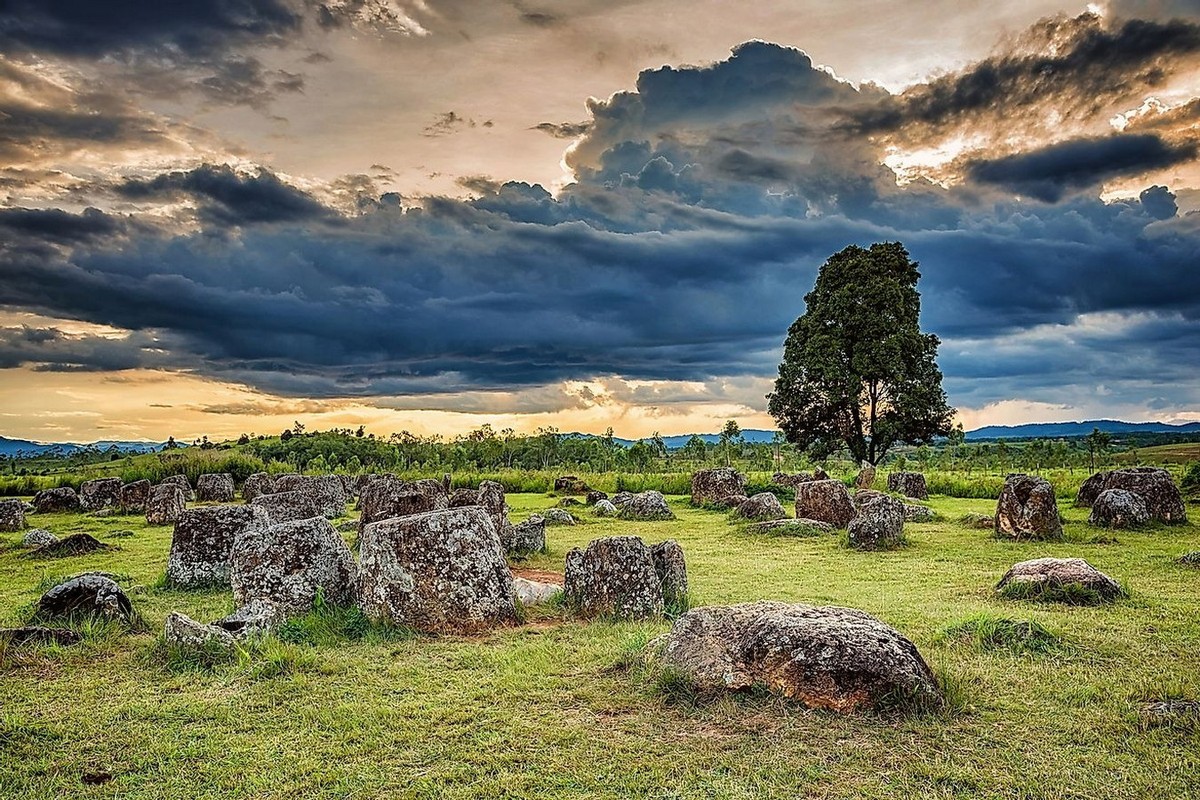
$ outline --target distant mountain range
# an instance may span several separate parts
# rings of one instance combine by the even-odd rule
[[[1153,422],[1135,423],[1111,420],[1091,420],[1079,422],[1038,423],[1010,426],[988,426],[967,432],[966,439],[973,440],[1011,438],[1064,438],[1086,436],[1096,429],[1109,434],[1159,433],[1200,434],[1200,422],[1176,424]]]
[[[156,452],[162,449],[165,444],[142,441],[100,441],[90,444],[66,443],[43,443],[0,436],[0,455],[10,456],[20,453],[26,455],[35,454],[39,455],[52,453],[66,455],[89,448],[94,448],[102,451],[114,447],[124,451],[145,452]]]

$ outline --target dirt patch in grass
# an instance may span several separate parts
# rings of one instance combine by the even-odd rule
[[[562,573],[549,570],[539,569],[527,567],[512,567],[511,570],[514,578],[522,578],[527,580],[548,583],[563,584],[564,578]]]

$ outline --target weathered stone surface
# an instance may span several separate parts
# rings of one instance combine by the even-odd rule
[[[608,499],[601,499],[594,504],[593,509],[594,514],[599,517],[613,517],[617,515],[617,509]]]
[[[81,510],[80,500],[74,489],[67,487],[58,487],[56,488],[42,490],[36,493],[33,499],[36,513],[52,513],[73,512]]]
[[[1187,521],[1186,510],[1181,493],[1167,470],[1153,467],[1133,467],[1114,470],[1108,473],[1104,486],[1105,490],[1112,489],[1123,489],[1138,495],[1143,500],[1152,520],[1170,524],[1183,523]]]
[[[637,536],[617,536],[594,540],[584,549],[574,548],[565,555],[564,592],[567,605],[578,615],[587,618],[601,616],[622,619],[643,619],[659,617],[664,611],[662,587],[651,550]]]
[[[257,497],[266,494],[272,494],[275,490],[275,481],[273,476],[265,472],[256,472],[247,477],[242,486],[242,496],[245,503],[250,503]]]
[[[324,516],[323,509],[311,493],[300,491],[290,491],[257,495],[250,504],[251,507],[258,508],[266,512],[272,524],[278,524]]]
[[[662,493],[654,490],[649,490],[633,494],[619,502],[614,497],[613,504],[617,508],[618,516],[623,519],[646,520],[674,520],[675,516],[669,507]]]
[[[161,480],[159,485],[168,484],[175,484],[184,491],[185,496],[185,500],[191,501],[195,499],[195,496],[191,482],[186,475],[182,474],[170,476]]]
[[[959,521],[964,525],[970,528],[985,530],[994,530],[995,524],[995,517],[973,512],[962,515]]]
[[[899,546],[903,541],[903,527],[905,519],[904,503],[893,497],[879,493],[874,493],[864,498],[860,492],[858,515],[848,523],[848,539],[850,546],[860,550],[870,550],[889,549]]]
[[[359,502],[360,512],[360,529],[368,524],[386,519],[425,513],[449,507],[449,497],[440,491],[440,485],[435,492],[428,484],[418,485],[403,481],[393,476],[373,480],[361,489]]]
[[[789,487],[794,488],[801,484],[813,481],[815,479],[812,474],[803,472],[799,473],[791,474],[780,472],[775,472],[772,476],[771,482],[779,486]]]
[[[740,495],[729,495],[717,501],[714,501],[711,505],[719,508],[723,508],[731,510],[735,510],[748,501],[748,496]]]
[[[626,502],[634,496],[632,492],[626,491],[619,491],[609,498],[612,503],[617,507]]]
[[[534,553],[545,552],[547,543],[544,517],[533,516],[512,527],[512,531],[509,542],[505,544],[505,549],[508,555],[514,557],[523,557]]]
[[[678,612],[684,610],[687,604],[688,585],[686,563],[682,547],[675,540],[666,540],[651,546],[650,550],[656,573],[659,579],[664,608]]]
[[[753,521],[762,521],[784,519],[788,517],[788,513],[775,495],[769,492],[762,492],[747,499],[734,509],[734,514],[737,518]]]
[[[82,641],[83,635],[76,631],[65,628],[53,628],[34,625],[15,628],[0,629],[0,643],[8,646],[17,647],[28,644],[56,644],[62,646],[72,646]]]
[[[903,504],[904,517],[906,521],[921,523],[934,521],[936,517],[932,509],[926,506],[915,504]]]
[[[745,690],[761,686],[778,695],[795,700],[809,707],[851,714],[904,700],[936,705],[941,699],[934,675],[913,643],[894,629],[867,613],[853,609],[761,601],[728,606],[705,607],[691,610],[676,621],[669,634],[652,643],[662,663],[685,673],[701,691],[710,692]]]
[[[253,505],[221,505],[186,509],[175,524],[169,554],[166,577],[169,585],[184,588],[195,588],[215,585],[224,586],[229,584],[229,561],[234,542],[239,535],[251,529],[260,530],[269,527],[272,521],[266,509]]]
[[[571,475],[556,477],[553,487],[555,492],[565,494],[585,494],[591,491],[590,487],[582,480],[576,476]]]
[[[745,527],[748,531],[756,533],[769,533],[779,535],[810,536],[832,533],[834,529],[832,525],[821,521],[801,518],[787,518],[753,523]]]
[[[24,536],[23,541],[23,546],[30,548],[38,548],[58,542],[59,538],[49,531],[41,528],[35,528],[27,531]]]
[[[198,501],[207,502],[229,503],[234,501],[234,483],[233,476],[228,473],[212,473],[199,476],[196,483],[196,496]]]
[[[876,468],[872,465],[864,463],[855,479],[855,488],[860,490],[873,488],[877,474]]]
[[[326,519],[315,517],[270,526],[265,529],[249,528],[236,538],[230,555],[230,579],[235,602],[240,608],[254,600],[264,600],[277,604],[286,615],[303,614],[310,610],[318,593],[322,593],[326,603],[333,606],[348,605],[354,601],[357,576],[357,568],[349,548]]]
[[[588,505],[594,505],[603,500],[608,500],[609,498],[608,494],[599,490],[592,490],[587,493],[585,500]]]
[[[321,514],[329,520],[345,514],[348,498],[343,484],[338,475],[318,475],[314,476],[292,475],[285,475],[277,478],[275,483],[276,493],[298,491],[309,495],[321,510]]]
[[[123,514],[144,514],[152,489],[150,480],[142,479],[121,486],[118,496],[117,506]]]
[[[232,651],[235,645],[235,638],[230,632],[215,625],[201,623],[179,612],[168,613],[165,621],[163,638],[167,642],[180,647],[208,649],[212,648]]]
[[[1093,503],[1091,513],[1088,520],[1090,525],[1120,529],[1136,527],[1150,522],[1151,517],[1144,501],[1139,495],[1125,489],[1106,489],[1099,494]]]
[[[178,520],[186,507],[186,494],[179,484],[165,482],[153,488],[147,501],[145,514],[147,523],[153,525],[171,524]]]
[[[450,508],[454,508],[477,505],[480,504],[478,489],[462,488],[453,491],[449,496],[448,504]],[[436,510],[432,507],[426,510]]]
[[[566,525],[573,526],[577,524],[577,519],[569,512],[564,509],[555,508],[551,508],[540,512],[532,518],[537,518],[542,519],[544,524],[557,525]]]
[[[14,532],[23,530],[26,524],[24,502],[18,499],[0,500],[0,532]]]
[[[527,607],[546,603],[556,595],[562,593],[562,585],[554,583],[535,581],[515,576],[513,580],[515,596],[522,605]]]
[[[902,471],[889,474],[887,483],[888,491],[897,493],[913,499],[928,500],[926,479],[923,473]]]
[[[47,591],[38,601],[35,614],[38,619],[51,619],[90,616],[112,619],[130,619],[132,615],[132,603],[126,594],[116,582],[107,576],[96,573],[85,573],[66,580]]]
[[[115,505],[117,503],[122,482],[119,478],[100,478],[83,482],[80,487],[79,494],[80,508],[86,512],[92,512]]]
[[[105,544],[89,534],[83,533],[76,533],[61,539],[56,538],[52,541],[40,546],[28,555],[40,557],[63,557],[84,555],[98,551],[111,550],[111,546]]]
[[[722,467],[720,468],[701,470],[693,474],[691,486],[691,502],[695,505],[702,505],[715,503],[730,495],[745,495],[746,477],[732,468]]]
[[[262,599],[252,599],[231,614],[211,624],[230,632],[237,640],[272,632],[286,622],[286,613],[278,604]]]
[[[556,506],[560,508],[565,508],[578,507],[584,505],[581,501],[573,497],[564,497],[559,500]]]
[[[1015,564],[1001,579],[997,585],[997,590],[1002,590],[1013,584],[1035,584],[1055,588],[1073,585],[1096,592],[1103,598],[1110,599],[1118,597],[1121,593],[1121,587],[1114,579],[1096,569],[1085,560],[1080,558],[1039,558]]]
[[[1080,487],[1075,500],[1076,507],[1090,507],[1098,496],[1104,490],[1107,479],[1110,473],[1109,471],[1102,471],[1094,474],[1084,480]]]
[[[479,504],[488,515],[504,549],[509,551],[513,546],[513,527],[508,519],[504,489],[500,483],[492,481],[482,481],[478,490]]]
[[[798,483],[795,487],[795,497],[796,517],[816,520],[828,523],[836,528],[845,528],[856,515],[856,510],[846,487],[836,479]]]
[[[997,536],[1013,538],[1019,540],[1055,540],[1063,538],[1063,529],[1053,488],[1049,482],[1039,477],[1021,474],[1009,474],[999,496],[994,523],[994,530]]]
[[[367,525],[361,533],[359,603],[367,617],[430,632],[471,633],[496,626],[511,625],[518,621],[512,575],[505,562],[500,540],[488,514],[481,506],[468,506],[385,520]]]

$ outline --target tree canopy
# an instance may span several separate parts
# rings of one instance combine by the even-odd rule
[[[865,248],[852,245],[831,256],[821,268],[813,290],[805,296],[806,312],[790,326],[774,391],[768,396],[769,410],[790,442],[821,458],[846,447],[857,461],[876,465],[896,443],[919,445],[950,432],[953,410],[947,403],[936,358],[939,341],[935,335],[922,333],[919,326],[920,296],[916,286],[920,276],[917,265],[900,242],[885,242]]]

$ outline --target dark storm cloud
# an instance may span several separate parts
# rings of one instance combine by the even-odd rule
[[[968,177],[979,182],[1004,186],[1016,192],[1050,202],[1058,201],[1068,191],[1095,186],[1106,180],[1127,175],[1137,175],[1192,160],[1197,156],[1197,146],[1193,143],[1170,145],[1157,136],[1148,134],[1128,134],[1071,140],[1033,151],[991,160],[971,162],[967,167]]]
[[[272,173],[261,169],[256,174],[241,174],[226,165],[205,165],[193,170],[161,174],[150,180],[128,179],[114,189],[120,196],[133,200],[189,195],[202,203],[202,216],[211,223],[237,225],[303,220],[331,216],[331,211],[308,194],[282,181]]]
[[[532,128],[538,130],[555,138],[572,139],[584,134],[592,127],[590,122],[585,121],[577,123],[558,123],[542,122]]]

